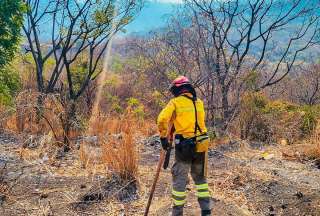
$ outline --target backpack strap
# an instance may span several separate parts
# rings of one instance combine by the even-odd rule
[[[199,132],[202,133],[202,131],[198,123],[198,119],[197,112],[196,102],[197,98],[193,97],[190,97],[186,95],[182,95],[182,96],[187,98],[191,100],[193,103],[195,111],[195,128],[194,133],[196,138],[197,134],[197,131],[201,131]]]

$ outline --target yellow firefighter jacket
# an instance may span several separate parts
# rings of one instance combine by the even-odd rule
[[[166,137],[168,132],[168,125],[171,120],[174,125],[176,134],[181,134],[185,138],[190,138],[195,136],[195,111],[194,106],[192,100],[187,98],[182,95],[178,96],[178,97],[171,99],[165,108],[159,114],[157,122],[161,137]],[[205,123],[205,114],[203,102],[199,99],[197,99],[196,104],[197,112],[198,124],[201,130],[201,133],[198,129],[197,134],[197,138],[199,135],[199,140],[201,139],[201,135],[206,134],[207,130]],[[203,152],[208,150],[208,139],[197,144],[197,152]],[[193,95],[186,93],[190,97]]]

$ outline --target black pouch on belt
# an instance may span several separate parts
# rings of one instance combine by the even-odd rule
[[[175,154],[176,158],[182,161],[188,162],[192,160],[196,152],[196,144],[194,138],[186,139],[181,135],[177,134],[176,136],[175,134]]]

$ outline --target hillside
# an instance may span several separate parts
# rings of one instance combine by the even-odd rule
[[[124,184],[115,177],[106,175],[103,169],[97,164],[89,169],[83,169],[76,149],[67,154],[62,159],[48,158],[47,154],[39,158],[34,158],[41,147],[24,149],[19,139],[9,134],[3,134],[0,141],[1,155],[1,215],[118,215],[142,215],[144,210],[160,150],[158,140],[154,137],[139,141],[138,148],[140,153],[138,177],[136,181]],[[214,206],[213,215],[231,215],[235,216],[262,215],[290,215],[294,216],[307,215],[315,216],[320,215],[320,186],[319,182],[320,172],[315,163],[288,158],[285,147],[264,145],[260,143],[250,143],[238,141],[229,141],[225,144],[221,144],[209,152],[209,184],[214,200]],[[162,171],[152,206],[150,215],[168,215],[170,211],[170,171]],[[199,215],[192,183],[188,187],[189,194],[186,215]]]
[[[0,216],[50,216],[59,215],[155,216],[160,215],[191,216],[320,216],[320,0],[273,1],[245,0],[216,1],[194,0],[0,0]],[[160,168],[169,165],[167,169]]]

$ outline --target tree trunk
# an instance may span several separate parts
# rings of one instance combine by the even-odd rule
[[[24,131],[25,127],[26,112],[24,110],[24,106],[26,103],[26,97],[22,97],[16,100],[16,126],[18,130],[19,133],[22,133]]]
[[[228,90],[225,86],[222,86],[222,91],[221,89],[222,96],[221,100],[222,108],[222,119],[223,121],[222,130],[226,130],[230,119],[230,114],[228,94],[229,91]]]
[[[72,124],[76,119],[76,102],[73,100],[71,100],[66,106],[65,110],[65,114],[64,118],[62,122],[64,133],[64,151],[67,152],[70,150],[70,133],[72,128]]]
[[[226,134],[226,130],[231,117],[230,112],[229,100],[228,95],[229,91],[227,87],[222,86],[220,89],[221,96],[220,100],[221,108],[218,103],[217,103],[216,107],[212,101],[212,103],[210,108],[212,113],[213,125],[215,129],[216,133],[218,137],[224,136]],[[214,110],[218,111],[215,114]],[[218,112],[220,115],[217,116]]]
[[[44,110],[43,107],[45,97],[40,91],[40,93],[37,97],[36,113],[36,123],[39,124],[41,120]]]

